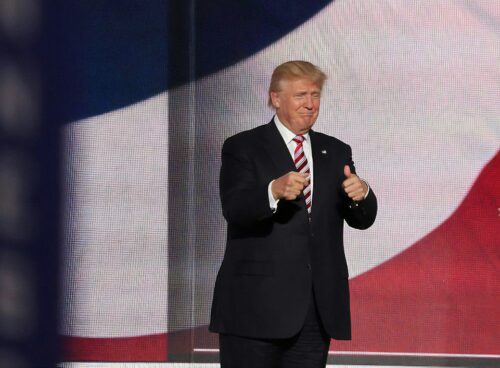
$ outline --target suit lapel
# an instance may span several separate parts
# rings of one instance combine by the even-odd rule
[[[264,147],[268,154],[269,159],[273,162],[280,172],[286,173],[290,171],[295,171],[296,169],[295,165],[286,145],[273,120],[266,126],[265,134],[263,138],[263,143]]]

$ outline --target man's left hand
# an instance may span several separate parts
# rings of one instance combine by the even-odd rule
[[[352,173],[349,166],[345,164],[344,169],[344,174],[346,177],[342,184],[344,190],[348,197],[355,201],[360,201],[364,199],[365,195],[368,191],[367,184],[363,181],[356,175]]]

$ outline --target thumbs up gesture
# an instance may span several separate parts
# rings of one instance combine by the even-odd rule
[[[364,197],[368,190],[367,184],[363,181],[356,175],[352,173],[350,167],[346,164],[344,167],[344,174],[346,178],[343,182],[342,185],[343,188],[348,197],[355,201],[360,201],[364,199]]]

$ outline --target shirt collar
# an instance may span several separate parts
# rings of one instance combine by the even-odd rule
[[[274,122],[283,139],[287,145],[295,138],[296,134],[289,130],[279,119],[277,115],[275,115],[274,118]],[[305,137],[305,142],[309,142],[309,133],[303,134],[304,139]]]

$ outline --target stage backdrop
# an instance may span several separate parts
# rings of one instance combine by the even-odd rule
[[[347,228],[345,243],[351,282],[353,341],[331,343],[330,362],[351,364],[452,365],[484,366],[500,364],[500,2],[487,0],[410,2],[403,0],[339,1],[230,0],[177,2],[127,0],[118,2],[62,2],[59,9],[61,86],[68,89],[68,96],[60,102],[67,115],[67,125],[63,128],[64,242],[61,334],[64,342],[64,361],[95,362],[130,362],[217,361],[217,338],[207,331],[213,286],[224,249],[225,227],[217,192],[221,145],[227,136],[269,122],[274,112],[266,106],[268,82],[274,66],[291,59],[306,59],[320,66],[329,76],[323,93],[321,111],[315,129],[350,143],[359,175],[367,179],[379,198],[379,215],[373,227],[363,233]]]

